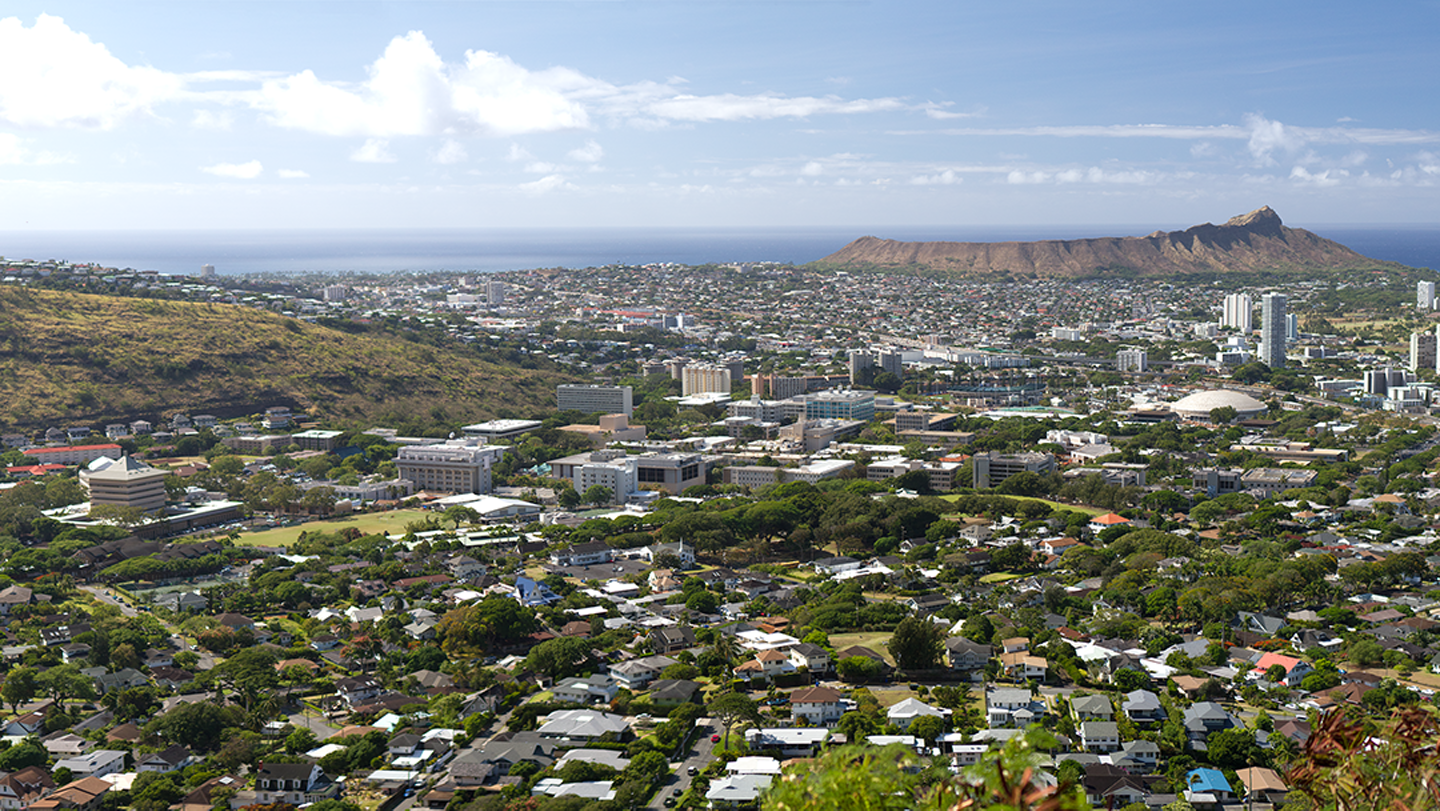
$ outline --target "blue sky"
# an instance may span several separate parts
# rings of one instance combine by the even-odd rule
[[[666,2],[60,2],[6,0],[0,20],[0,229],[792,225],[882,226],[1104,224],[1181,227],[1272,205],[1289,224],[1433,223],[1440,218],[1440,4],[1270,3]]]

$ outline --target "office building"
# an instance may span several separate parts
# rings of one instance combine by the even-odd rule
[[[124,454],[122,448],[117,444],[97,444],[93,445],[35,448],[22,451],[27,463],[39,464],[83,465],[100,458],[120,459]]]
[[[866,349],[852,349],[848,351],[849,360],[848,369],[851,385],[859,384],[866,370],[875,367],[874,356]]]
[[[1148,354],[1146,350],[1135,348],[1128,348],[1117,352],[1117,369],[1122,372],[1144,372],[1148,370]]]
[[[402,447],[395,459],[400,478],[410,481],[417,489],[459,493],[488,494],[492,488],[491,468],[503,455],[507,449],[503,446],[481,445],[478,440],[451,440],[440,443]]]
[[[80,478],[82,486],[89,491],[91,507],[106,505],[139,509],[150,513],[163,508],[166,501],[165,479],[168,471],[150,467],[140,460],[127,455],[118,460],[96,460],[91,467],[81,471]]]
[[[1417,372],[1422,369],[1435,369],[1437,356],[1437,333],[1428,331],[1412,333],[1410,338],[1409,369]]]
[[[1421,281],[1417,283],[1417,308],[1424,309],[1434,309],[1436,298],[1436,283],[1433,281]]]
[[[1243,334],[1251,333],[1252,327],[1253,303],[1250,295],[1246,293],[1235,293],[1225,296],[1220,327],[1233,327]]]
[[[578,384],[559,384],[557,388],[557,408],[562,411],[576,411],[584,414],[601,413],[605,414],[618,413],[628,417],[633,416],[633,392],[630,386],[609,386]]]
[[[1057,327],[1052,328],[1051,338],[1055,340],[1066,341],[1080,341],[1084,340],[1085,334],[1083,330],[1073,328]]]
[[[590,487],[599,486],[611,490],[613,502],[623,502],[632,494],[638,491],[637,480],[637,464],[635,458],[627,456],[622,451],[618,456],[608,457],[586,463],[577,468],[573,481],[575,491],[583,496]]]
[[[995,451],[976,454],[972,457],[974,486],[977,490],[996,486],[1007,478],[1022,472],[1030,472],[1041,474],[1052,472],[1056,469],[1055,457],[1050,453],[1026,452],[1014,454],[1004,454]]]
[[[832,390],[805,396],[805,418],[810,419],[831,419],[869,421],[873,419],[875,414],[875,392],[847,390]]]
[[[488,443],[493,443],[506,439],[510,439],[541,428],[543,423],[537,420],[505,419],[498,419],[485,422],[463,426],[461,430],[465,437],[478,438],[484,439]]]
[[[682,369],[682,395],[687,397],[695,394],[710,393],[718,393],[729,394],[732,388],[731,370],[726,366],[711,364],[691,364]]]
[[[1273,369],[1283,368],[1285,364],[1286,338],[1286,315],[1287,297],[1280,293],[1267,293],[1262,298],[1262,313],[1261,342],[1258,360]]]
[[[290,435],[291,441],[300,448],[307,450],[315,450],[327,452],[335,449],[342,434],[341,431],[312,429]]]
[[[619,499],[640,489],[662,489],[676,496],[691,486],[705,483],[705,468],[702,457],[697,454],[671,453],[649,453],[632,456],[620,450],[600,450],[551,460],[552,476],[571,480],[577,492],[583,493],[586,488],[595,484],[610,487]],[[633,474],[634,484],[628,483]],[[621,486],[630,488],[625,490],[617,489]]]

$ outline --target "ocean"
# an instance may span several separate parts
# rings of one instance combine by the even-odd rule
[[[312,273],[475,272],[667,262],[694,265],[710,262],[787,261],[799,264],[823,258],[858,237],[868,235],[904,241],[1021,241],[1146,234],[1156,227],[1090,226],[936,227],[638,228],[577,228],[360,230],[0,232],[0,256],[11,259],[64,260],[179,275],[197,275],[204,264],[213,264],[222,275]],[[1309,228],[1369,257],[1440,270],[1440,228],[1423,226]]]

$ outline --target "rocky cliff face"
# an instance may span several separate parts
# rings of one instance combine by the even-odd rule
[[[1011,273],[1074,277],[1123,268],[1145,275],[1225,271],[1256,271],[1276,269],[1329,269],[1385,265],[1308,231],[1284,226],[1277,214],[1267,206],[1217,225],[1207,223],[1176,232],[1156,232],[1144,237],[1115,237],[1029,242],[901,242],[864,236],[819,262],[834,265],[868,265],[890,267],[916,267],[965,273]]]

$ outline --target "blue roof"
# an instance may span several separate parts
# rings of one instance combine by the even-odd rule
[[[1187,773],[1187,783],[1191,791],[1198,792],[1223,792],[1234,793],[1222,771],[1204,767],[1194,769]]]

